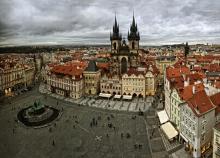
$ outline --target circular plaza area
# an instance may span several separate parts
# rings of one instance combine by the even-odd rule
[[[25,125],[31,127],[43,126],[51,122],[56,119],[59,115],[59,110],[56,109],[52,107],[44,105],[39,101],[35,101],[34,104],[28,107],[22,109],[18,112],[17,116],[18,120],[24,124]]]

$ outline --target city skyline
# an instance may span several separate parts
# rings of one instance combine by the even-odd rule
[[[117,1],[97,0],[85,0],[81,1],[61,0],[62,1],[54,0],[55,1],[47,0],[34,1],[22,0],[4,0],[0,2],[0,46],[20,45],[57,44],[109,44],[110,42],[109,36],[114,22],[115,12],[120,27],[120,31],[125,38],[127,38],[127,33],[132,21],[133,11],[134,12],[141,38],[140,43],[142,45],[156,45],[180,43],[188,41],[191,43],[220,43],[220,17],[218,16],[220,12],[220,2],[217,0],[211,2],[203,0],[188,0],[184,1],[176,0],[169,1],[153,0],[147,1],[141,0],[137,1],[121,0]]]

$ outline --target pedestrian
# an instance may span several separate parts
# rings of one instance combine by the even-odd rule
[[[109,115],[107,118],[108,122],[110,119]]]
[[[127,134],[127,138],[130,138],[130,134],[128,132]]]
[[[116,127],[114,126],[113,128],[115,132],[116,128]]]
[[[137,149],[137,144],[136,145],[135,143],[134,148]]]
[[[142,144],[139,144],[138,147],[140,150],[142,148]]]
[[[51,133],[52,132],[52,128],[49,128],[49,132]]]
[[[109,136],[107,132],[106,136],[108,139]]]
[[[52,145],[55,146],[55,141],[53,139]]]
[[[121,138],[123,138],[123,133],[121,133]]]

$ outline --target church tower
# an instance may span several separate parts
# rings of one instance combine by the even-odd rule
[[[117,24],[117,20],[115,15],[115,22],[113,26],[113,31],[114,32],[110,33],[111,47],[111,52],[113,53],[117,53],[121,45],[122,36],[119,31],[119,25]]]
[[[133,19],[132,23],[130,27],[130,33],[128,30],[128,34],[129,48],[131,53],[137,53],[139,48],[139,44],[140,36],[138,31],[137,24],[135,22],[134,13],[133,15]]]

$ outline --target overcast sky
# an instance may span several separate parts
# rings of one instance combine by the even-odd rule
[[[7,45],[57,44],[110,44],[109,36],[114,21],[115,11],[120,25],[120,30],[125,38],[132,20],[133,9],[134,10],[136,19],[141,37],[141,44],[144,45],[178,43],[188,41],[192,43],[220,43],[220,0],[0,0],[0,46]]]

